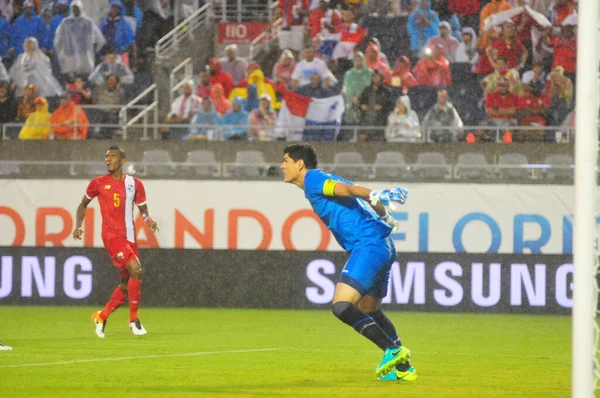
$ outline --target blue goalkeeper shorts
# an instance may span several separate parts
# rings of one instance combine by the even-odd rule
[[[396,259],[396,252],[393,240],[389,236],[388,238],[363,244],[353,250],[341,274],[339,281],[356,289],[362,296],[367,295],[377,298],[384,298],[387,292],[390,270],[392,265]]]

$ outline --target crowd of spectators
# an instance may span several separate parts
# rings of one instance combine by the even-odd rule
[[[127,100],[123,89],[133,86],[136,72],[144,67],[146,54],[163,32],[171,29],[173,1],[162,0],[0,0],[0,121],[4,126],[8,136],[23,139],[85,139],[89,137],[106,136],[107,131],[91,128],[88,136],[88,113],[93,113],[94,123],[118,124],[118,110]],[[11,123],[24,123],[23,128],[10,126]],[[108,130],[108,137],[117,130]]]
[[[282,18],[278,32],[279,50],[274,56],[278,62],[256,62],[243,58],[235,45],[227,46],[221,58],[212,57],[195,81],[188,81],[172,104],[161,131],[163,139],[196,140],[228,139],[265,141],[286,138],[274,135],[278,112],[289,90],[305,97],[319,99],[342,95],[345,109],[337,139],[349,139],[353,130],[360,141],[417,141],[426,137],[437,142],[494,141],[500,129],[507,141],[554,141],[554,136],[541,127],[562,125],[573,113],[576,64],[577,1],[569,0],[278,0],[273,22]],[[144,64],[145,51],[170,28],[173,1],[167,0],[0,0],[0,123],[26,122],[23,131],[8,132],[23,138],[85,139],[88,135],[85,105],[102,105],[100,123],[118,124],[118,107],[127,100],[123,89],[134,82],[137,70]],[[390,47],[389,37],[373,37],[364,22],[372,17],[387,18],[400,16],[409,42],[390,59],[383,50]],[[464,115],[463,94],[482,112],[476,119]],[[37,129],[35,121],[45,120],[48,112],[62,126]],[[419,94],[427,87],[437,95],[424,110]],[[455,87],[467,87],[458,98]],[[91,128],[90,138],[98,132]]]
[[[577,4],[575,0],[415,0],[411,1],[279,0],[274,20],[281,18],[282,23],[278,38],[280,50],[272,70],[263,70],[261,65],[242,59],[235,44],[226,48],[224,57],[211,59],[195,90],[187,90],[177,99],[167,120],[191,121],[206,127],[193,126],[184,133],[175,135],[175,129],[164,130],[164,138],[197,139],[273,140],[284,138],[274,136],[277,114],[287,90],[315,99],[343,95],[345,107],[338,139],[349,139],[348,131],[358,131],[357,138],[362,141],[417,141],[426,137],[437,142],[478,141],[495,141],[499,132],[506,141],[554,141],[555,135],[542,128],[546,126],[560,127],[574,109],[573,96],[576,66],[576,46]],[[371,36],[363,24],[366,18],[404,15],[409,44],[396,59],[388,59],[378,38]],[[462,92],[481,111],[478,118],[469,117],[469,127],[463,121],[463,108],[453,105],[453,99],[464,103],[464,98],[450,98],[461,85],[468,88]],[[414,100],[425,86],[437,92],[437,98],[424,109],[414,110]],[[177,106],[184,98],[197,102],[198,111],[185,117],[176,115]],[[217,127],[208,128],[216,120]]]

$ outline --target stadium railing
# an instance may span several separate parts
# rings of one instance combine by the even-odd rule
[[[214,6],[216,20],[222,22],[271,22],[274,13],[274,9],[277,5],[277,1],[273,1],[270,5],[268,1],[263,4],[255,4],[240,0],[236,0],[235,4],[232,4],[226,0],[221,0],[221,4]],[[214,4],[214,0],[210,1]]]
[[[383,132],[387,126],[340,126],[336,128],[329,126],[311,126],[305,130],[302,126],[292,125],[265,126],[261,125],[226,125],[188,124],[173,124],[157,123],[158,113],[153,114],[154,119],[153,123],[148,123],[148,114],[157,109],[158,99],[156,85],[152,85],[132,101],[124,106],[112,106],[92,105],[78,106],[85,110],[102,110],[119,109],[119,124],[105,123],[97,123],[90,119],[89,128],[110,128],[120,130],[123,141],[129,139],[129,130],[133,128],[142,129],[141,140],[150,140],[149,131],[153,131],[152,139],[159,139],[159,130],[164,129],[186,129],[190,131],[197,129],[208,129],[206,139],[210,141],[226,141],[225,131],[233,129],[243,129],[250,138],[252,129],[262,129],[267,131],[265,141],[274,140],[288,140],[301,139],[311,141],[334,141],[333,137],[343,134],[345,141],[358,142],[361,134],[373,131]],[[428,143],[439,142],[434,138],[437,131],[460,130],[462,135],[472,132],[490,132],[489,136],[496,137],[492,142],[502,143],[504,134],[507,130],[511,132],[542,131],[549,137],[562,136],[560,143],[567,144],[573,143],[575,128],[558,126],[548,127],[515,126],[510,128],[493,126],[464,126],[460,128],[444,127],[424,127],[422,137],[402,140],[396,140],[392,142],[419,143]],[[6,140],[16,138],[6,134],[8,130],[14,131],[22,127],[24,123],[4,123],[2,127],[2,139]],[[149,94],[153,99],[149,105],[138,104]],[[136,115],[128,119],[129,110],[141,110]],[[327,138],[317,140],[319,131],[323,131]]]
[[[194,32],[209,23],[212,17],[213,8],[211,1],[200,8],[187,18],[177,25],[177,26],[164,36],[158,40],[155,46],[155,54],[156,60],[168,60],[172,56],[176,54],[179,49],[179,43],[186,38],[193,38]]]
[[[182,62],[178,65],[174,67],[169,76],[169,85],[170,89],[169,93],[170,103],[173,103],[176,94],[179,89],[185,85],[189,80],[193,78],[193,67],[192,58],[187,58]],[[183,69],[183,77],[179,78],[178,76]]]
[[[269,47],[271,43],[278,37],[279,30],[283,22],[282,18],[278,18],[271,26],[259,35],[250,43],[249,48],[249,53],[248,57],[250,60],[254,60],[256,55],[264,49]],[[273,2],[269,8],[269,12],[274,15],[274,10],[277,6],[277,2]]]
[[[159,96],[157,84],[153,84],[145,90],[127,104],[120,109],[119,116],[119,120],[121,125],[122,137],[125,141],[128,137],[128,130],[139,121],[143,122],[141,126],[143,133],[141,139],[145,140],[149,139],[148,134],[148,129],[153,128],[153,139],[159,139],[158,128]],[[128,109],[135,109],[143,101],[148,97],[152,93],[152,102],[143,109],[135,116],[128,120]],[[153,112],[153,124],[148,124],[148,116],[149,112]]]

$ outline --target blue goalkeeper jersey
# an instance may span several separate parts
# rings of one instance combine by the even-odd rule
[[[319,169],[311,169],[306,174],[304,184],[305,197],[310,203],[314,211],[332,233],[340,245],[347,251],[351,251],[362,245],[387,238],[391,233],[392,229],[377,215],[370,205],[360,198],[340,197],[335,197],[332,192],[336,182],[342,182],[348,184],[354,184],[336,175],[326,173]]]

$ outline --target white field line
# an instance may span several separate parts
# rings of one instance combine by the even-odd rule
[[[423,355],[434,355],[457,356],[475,356],[498,357],[507,357],[530,358],[544,359],[557,358],[562,357],[558,355],[528,354],[493,353],[484,352],[486,353],[452,352],[421,351],[411,350],[411,354],[414,356]],[[332,352],[343,353],[341,352],[366,353],[379,353],[376,349],[372,350],[350,350],[346,348],[332,349],[322,349],[300,348],[286,348],[283,350],[297,351]]]
[[[264,348],[260,349],[231,350],[221,351],[209,351],[195,352],[176,354],[154,355],[136,356],[105,358],[86,359],[40,363],[5,365],[0,366],[0,368],[14,368],[35,367],[56,366],[76,364],[105,362],[144,359],[166,358],[181,357],[189,357],[209,355],[235,354],[261,352],[277,351],[281,348]]]

